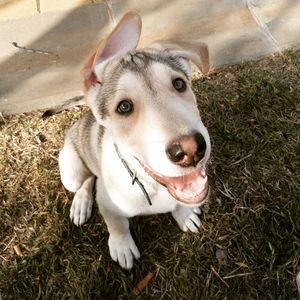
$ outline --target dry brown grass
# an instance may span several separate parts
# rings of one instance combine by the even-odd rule
[[[67,111],[46,119],[40,118],[40,113],[24,114],[0,119],[0,286],[3,299],[126,299],[134,297],[132,292],[136,284],[149,272],[155,273],[153,279],[138,297],[142,299],[243,299],[298,299],[295,277],[300,268],[299,139],[300,54],[288,50],[284,55],[224,68],[213,73],[195,83],[195,91],[198,97],[201,114],[210,131],[213,143],[213,153],[210,168],[210,179],[213,190],[210,203],[205,206],[202,218],[203,224],[201,232],[197,235],[181,233],[169,215],[139,217],[132,220],[131,228],[143,256],[130,273],[122,270],[109,257],[107,243],[107,231],[95,207],[92,219],[80,229],[70,223],[68,216],[72,195],[64,190],[60,182],[57,162],[58,152],[62,144],[65,130],[83,114],[85,109]],[[23,255],[17,255],[13,246],[19,246]]]

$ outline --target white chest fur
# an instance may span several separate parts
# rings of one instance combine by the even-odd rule
[[[151,204],[150,206],[145,196],[139,187],[136,185],[134,186],[120,187],[120,189],[115,191],[112,193],[109,192],[111,201],[123,212],[126,217],[132,217],[138,215],[142,215],[162,213],[166,213],[172,211],[176,205],[176,201],[169,194],[164,188],[158,188],[157,190],[150,193],[147,191],[151,200]]]
[[[177,202],[168,192],[166,188],[157,183],[144,173],[143,172],[142,177],[138,177],[150,198],[152,205],[149,205],[148,201],[141,188],[136,182],[132,185],[132,179],[127,170],[122,163],[115,150],[111,145],[106,144],[106,150],[102,158],[101,167],[101,178],[98,178],[97,189],[99,193],[99,201],[108,201],[104,204],[108,206],[110,202],[120,210],[125,217],[132,217],[137,215],[163,213],[172,211],[176,206]],[[143,176],[149,177],[143,180]]]

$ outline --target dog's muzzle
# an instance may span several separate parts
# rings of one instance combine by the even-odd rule
[[[187,205],[199,205],[207,199],[209,194],[209,186],[207,180],[206,170],[202,167],[197,167],[191,172],[185,175],[172,177],[168,176],[164,176],[155,172],[148,167],[139,160],[137,159],[147,174],[160,184],[166,187],[169,193],[178,201]],[[128,172],[132,180],[132,185],[136,182],[142,191],[149,204],[152,205],[150,198],[144,186],[137,177],[135,172],[131,170],[128,164],[122,157],[116,144],[115,145],[115,149],[122,163]]]
[[[207,198],[209,191],[209,186],[207,180],[207,175],[204,166],[200,163],[205,158],[207,147],[206,142],[202,134],[197,131],[193,131],[189,134],[180,136],[173,140],[167,145],[166,150],[167,156],[172,163],[181,167],[182,168],[192,168],[193,171],[184,175],[176,177],[170,177],[159,174],[140,162],[147,173],[155,180],[166,187],[171,195],[180,202],[190,205],[194,205],[199,204]]]

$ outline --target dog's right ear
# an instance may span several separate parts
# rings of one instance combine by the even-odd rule
[[[161,51],[166,51],[172,54],[172,55],[180,57],[189,60],[194,63],[194,64],[203,74],[207,74],[210,69],[210,65],[209,52],[207,44],[202,42],[190,42],[176,41],[166,40],[164,41],[158,41],[150,45],[150,47]]]
[[[106,62],[113,57],[121,55],[134,49],[137,47],[141,32],[141,28],[142,24],[140,16],[135,12],[127,12],[122,18],[114,29],[106,39],[101,42],[98,48],[90,57],[86,63],[82,70],[82,74],[84,79],[84,86],[87,91],[93,86],[100,83],[101,85],[103,78],[103,73],[105,62]]]

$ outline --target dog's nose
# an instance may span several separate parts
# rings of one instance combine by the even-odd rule
[[[189,135],[184,135],[174,140],[167,146],[166,151],[167,155],[172,162],[179,165],[183,167],[196,166],[199,161],[205,156],[206,147],[206,143],[204,137],[198,132],[194,132]]]

